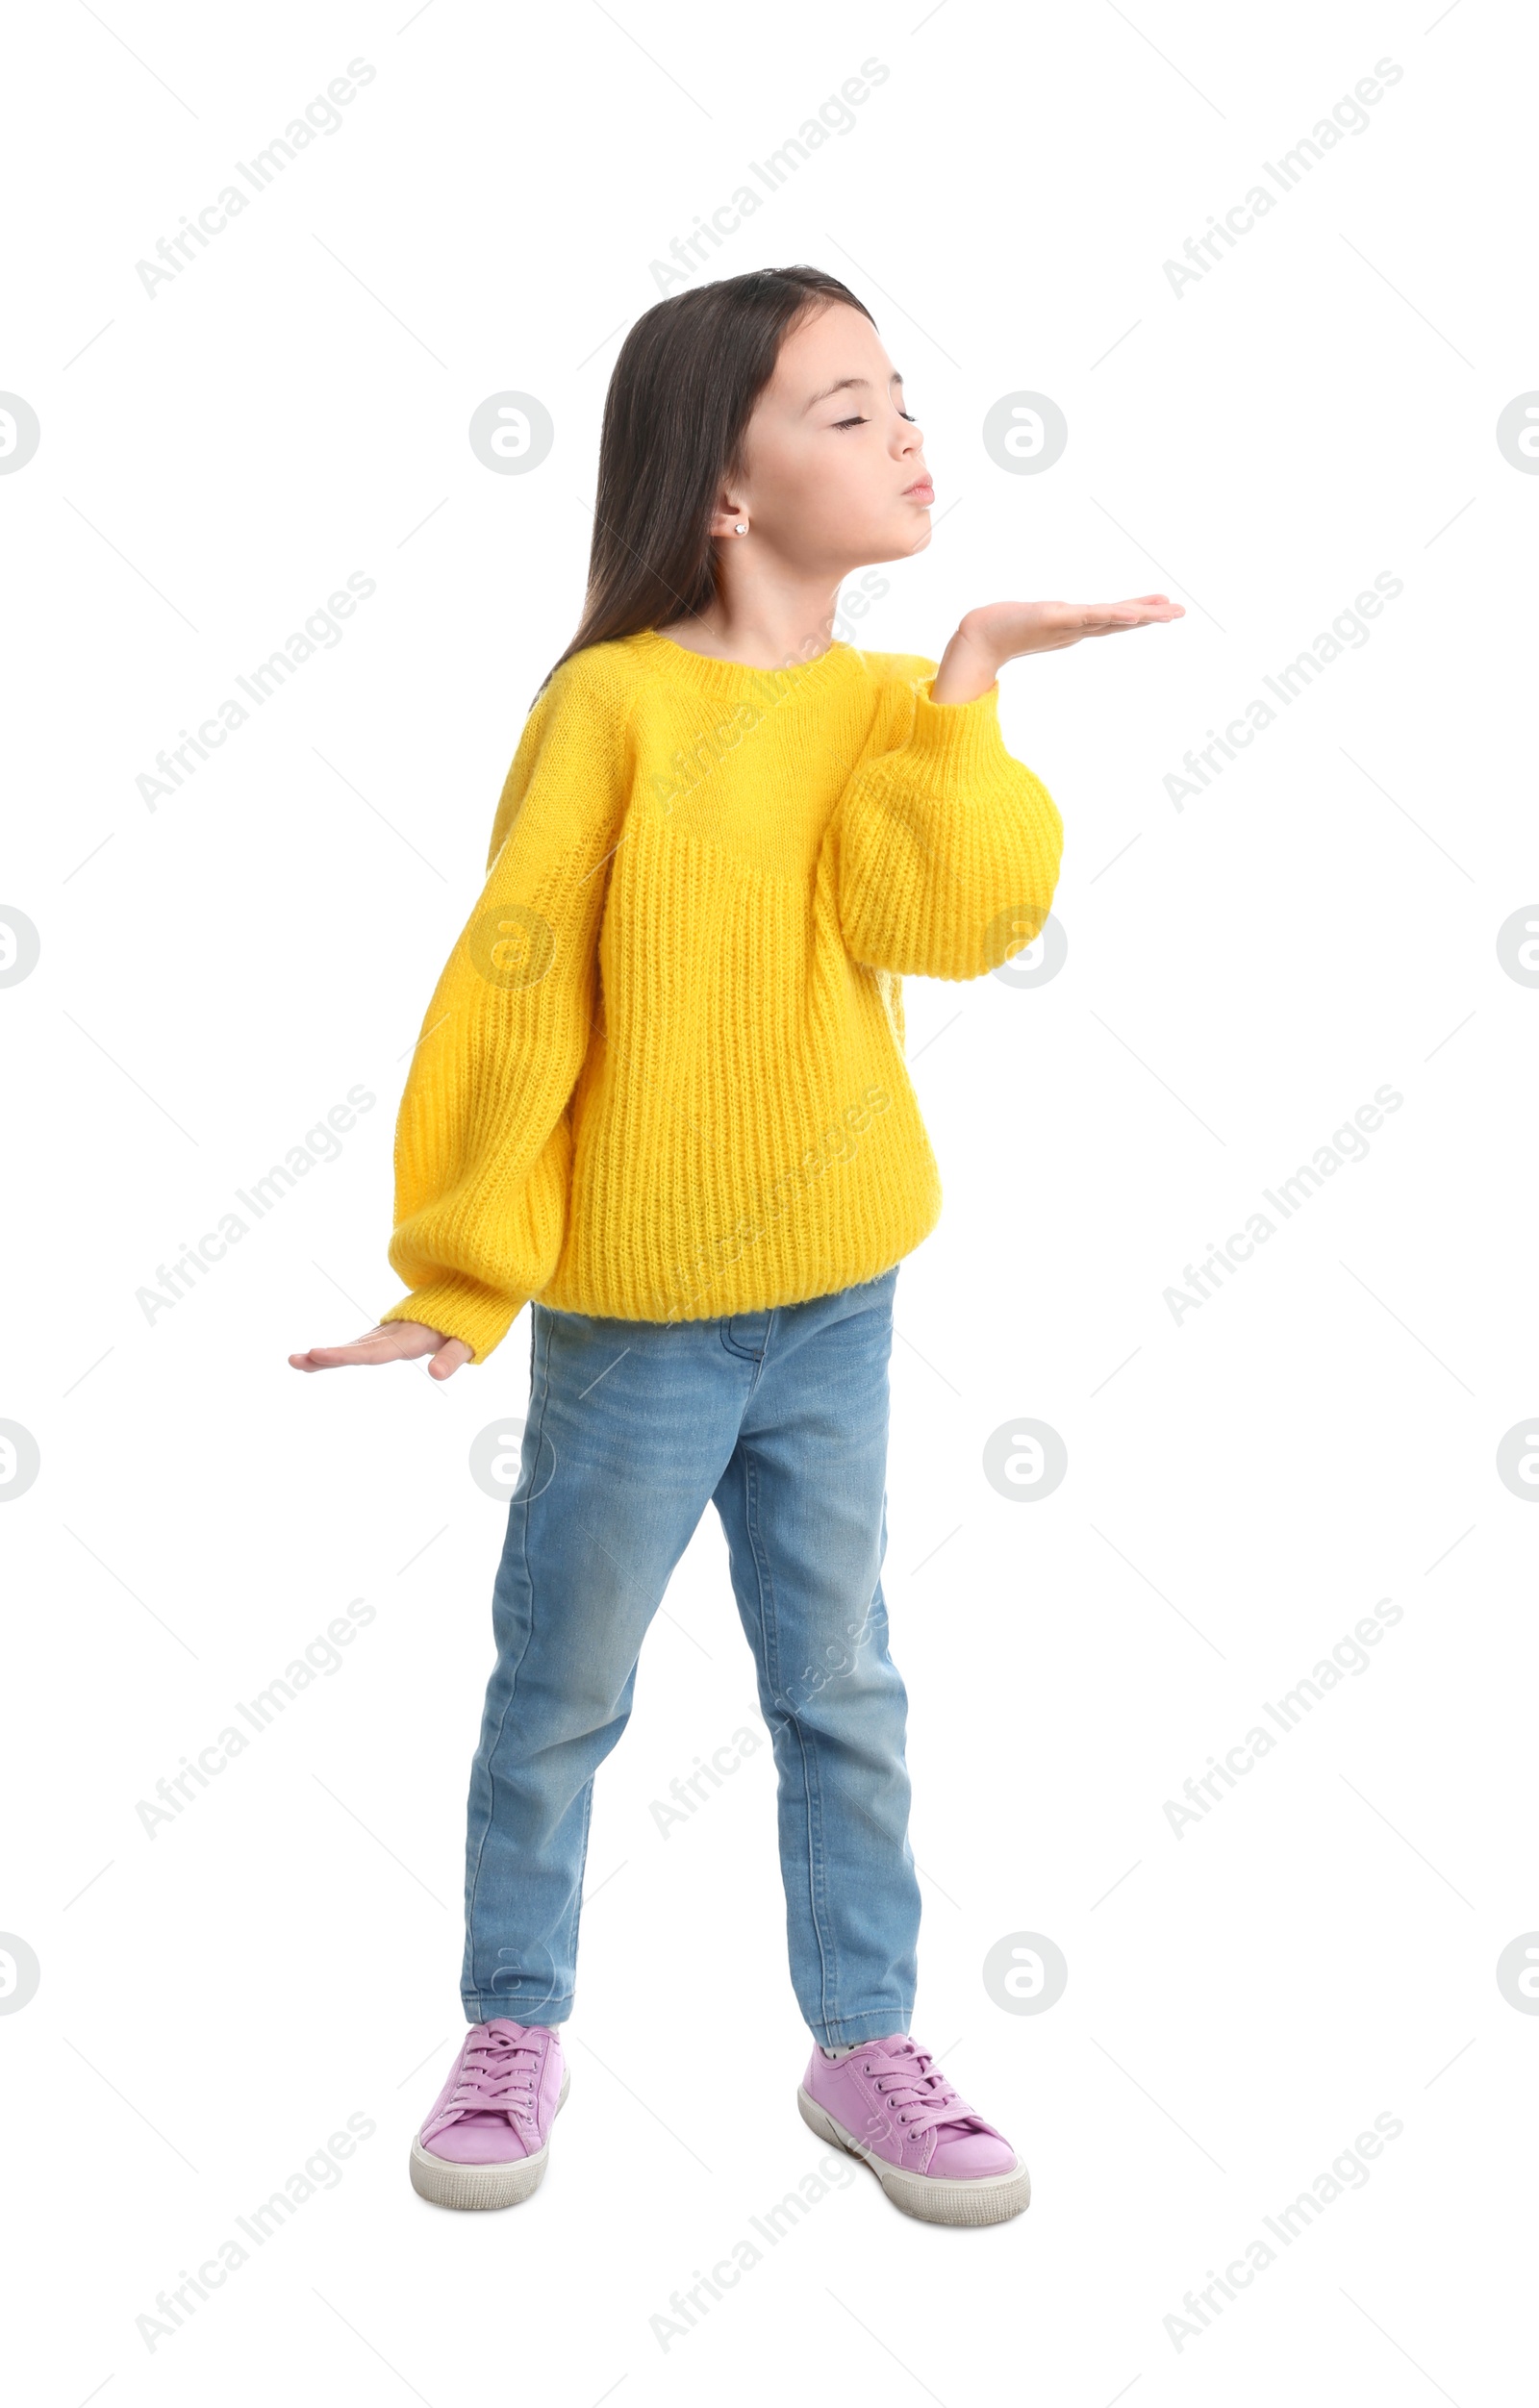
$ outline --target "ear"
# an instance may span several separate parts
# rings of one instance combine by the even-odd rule
[[[712,518],[709,530],[711,539],[727,541],[740,540],[752,524],[746,508],[724,497]]]

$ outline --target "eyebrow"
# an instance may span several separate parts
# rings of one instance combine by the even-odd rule
[[[802,415],[822,401],[843,390],[849,389],[870,389],[870,380],[861,377],[849,376],[838,381],[811,397],[804,409]],[[903,385],[902,373],[895,369],[888,380],[889,385]]]

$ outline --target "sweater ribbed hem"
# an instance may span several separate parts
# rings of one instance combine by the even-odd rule
[[[381,1324],[401,1320],[419,1322],[448,1338],[458,1338],[472,1346],[471,1362],[481,1363],[502,1340],[526,1299],[510,1299],[467,1277],[452,1274],[415,1291],[380,1316]]]
[[[999,688],[997,680],[984,693],[965,703],[938,704],[932,700],[934,674],[915,689],[915,717],[904,759],[918,762],[959,801],[990,802],[1001,769],[1007,773],[1015,765],[1004,744],[997,715]]]

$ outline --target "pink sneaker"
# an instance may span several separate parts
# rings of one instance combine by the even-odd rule
[[[410,2171],[414,2190],[436,2204],[462,2209],[501,2208],[523,2200],[539,2186],[547,2168],[549,2128],[567,2094],[569,2082],[556,2028],[525,2025],[500,2016],[470,2027],[444,2086],[412,2145]]]
[[[802,2119],[821,2138],[863,2159],[894,2203],[910,2216],[949,2224],[981,2224],[1006,2220],[1025,2209],[1030,2199],[1029,2174],[1006,2140],[965,2103],[927,2053],[899,2033],[863,2044],[834,2062],[816,2047],[796,2099]]]

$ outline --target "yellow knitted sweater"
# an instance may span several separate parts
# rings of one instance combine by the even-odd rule
[[[653,631],[587,647],[560,666],[529,713],[494,817],[485,887],[432,994],[398,1109],[391,1266],[412,1292],[385,1313],[465,1340],[482,1362],[533,1296],[553,1309],[650,1320],[692,1319],[793,1303],[878,1276],[928,1236],[942,1210],[940,1178],[903,1057],[902,975],[968,981],[1001,964],[1041,930],[1058,881],[1063,821],[1045,787],[1003,746],[995,687],[967,705],[932,701],[935,662],[836,644],[808,665],[770,671],[704,657]]]

